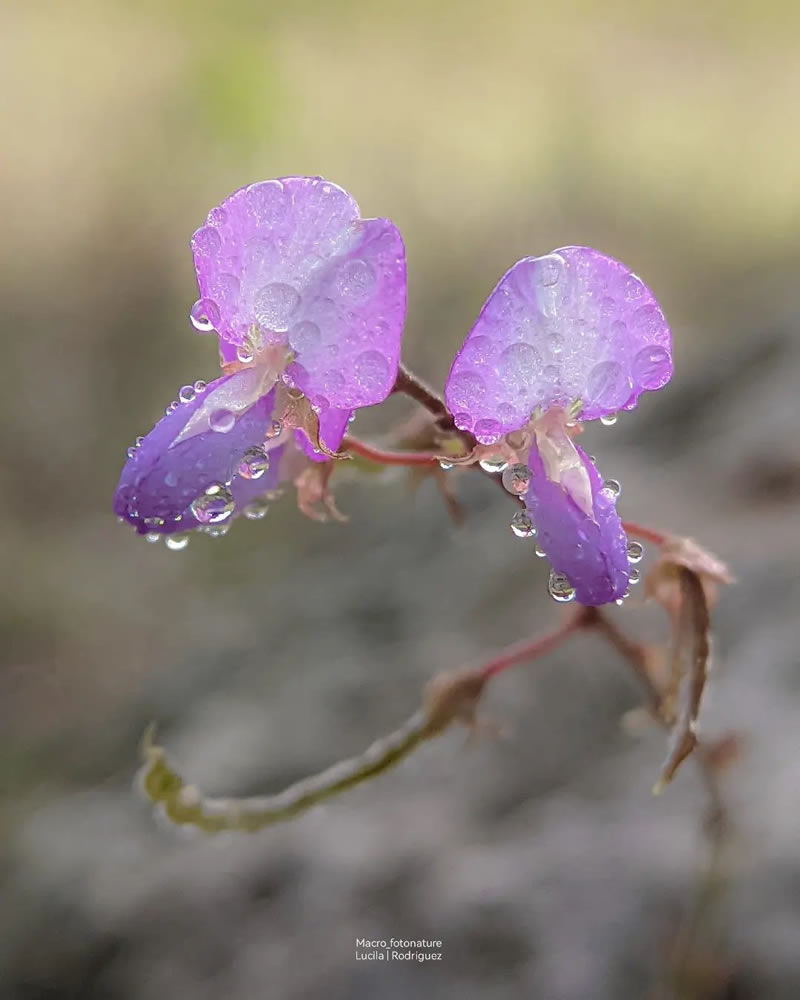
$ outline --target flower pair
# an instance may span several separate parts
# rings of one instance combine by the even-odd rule
[[[217,332],[223,376],[210,384],[186,385],[157,426],[131,450],[113,501],[116,513],[153,538],[200,529],[215,533],[239,512],[257,517],[264,497],[286,479],[302,480],[315,464],[335,456],[355,409],[384,401],[395,383],[406,310],[406,269],[403,243],[397,228],[386,219],[361,219],[357,205],[344,190],[319,178],[294,177],[242,187],[212,212],[191,240],[201,299],[191,308],[191,321],[200,332]],[[466,462],[495,456],[510,464],[503,482],[525,501],[528,529],[552,563],[551,594],[595,605],[623,598],[629,582],[627,540],[615,508],[616,484],[606,483],[573,439],[585,419],[611,420],[617,411],[634,407],[641,392],[663,387],[672,373],[670,334],[662,313],[648,288],[622,264],[589,248],[569,247],[540,258],[523,258],[506,273],[489,297],[453,363],[445,389],[446,403],[465,440],[475,443]]]

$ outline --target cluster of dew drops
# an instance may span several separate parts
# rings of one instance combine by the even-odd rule
[[[478,463],[485,473],[500,474],[503,487],[513,496],[521,498],[528,492],[531,479],[530,469],[524,463],[510,464],[500,458],[485,458]],[[555,602],[566,603],[575,599],[575,590],[566,575],[551,569],[548,584],[548,592]],[[515,536],[522,539],[536,538],[536,528],[528,510],[521,507],[512,518],[509,526]],[[641,542],[630,540],[627,545],[628,562],[633,566],[629,574],[629,584],[634,585],[640,581],[640,570],[634,566],[642,560],[644,552]],[[617,499],[621,493],[621,485],[617,480],[609,479],[604,481],[602,489],[610,498]],[[618,421],[615,413],[600,418],[603,425],[612,426]],[[540,558],[546,558],[546,553],[537,542],[534,553]],[[439,466],[445,471],[452,468],[453,464],[442,459]],[[620,606],[631,593],[628,587],[622,597],[615,601]]]
[[[189,504],[189,512],[200,524],[200,531],[213,538],[224,536],[230,529],[235,503],[230,487],[236,476],[249,480],[259,480],[269,468],[270,461],[268,451],[260,445],[251,445],[241,456],[235,466],[233,477],[225,483],[216,482],[209,485]],[[270,503],[281,495],[281,490],[272,490],[251,501],[241,511],[248,520],[260,520],[266,516]],[[193,402],[197,395],[205,391],[207,384],[201,379],[190,385],[184,385],[179,391],[177,400],[173,400],[165,409],[166,416],[172,413],[180,406]],[[190,532],[165,535],[153,530],[144,536],[149,543],[156,543],[162,540],[170,551],[180,551],[188,546]],[[235,425],[235,415],[230,411],[222,409],[210,415],[209,421],[211,429],[219,433],[227,433]],[[269,441],[281,434],[283,427],[280,421],[273,420],[264,437]],[[129,458],[133,458],[144,438],[138,437],[127,453]],[[151,527],[160,527],[165,522],[160,518],[148,518],[144,523]]]

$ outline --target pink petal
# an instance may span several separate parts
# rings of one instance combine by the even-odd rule
[[[502,435],[525,425],[537,407],[567,406],[576,400],[582,401],[581,419],[589,420],[634,407],[642,391],[659,389],[672,377],[671,334],[657,301],[644,283],[620,262],[587,247],[565,247],[543,257],[521,259],[505,274],[486,301],[477,320],[455,358],[446,385],[446,402],[459,427],[473,432],[480,442],[490,444]]]

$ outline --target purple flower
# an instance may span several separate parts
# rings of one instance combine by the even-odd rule
[[[528,515],[536,532],[539,545],[554,567],[549,590],[558,599],[576,599],[594,606],[623,598],[630,580],[625,534],[614,505],[620,487],[611,480],[605,487],[591,459],[571,440],[578,420],[598,419],[611,423],[618,411],[633,409],[642,391],[660,389],[672,375],[671,334],[658,303],[644,283],[621,263],[590,248],[566,247],[539,258],[522,258],[504,275],[485,303],[478,318],[454,360],[446,385],[446,401],[458,428],[472,432],[479,443],[475,456],[497,454],[527,468],[511,468],[507,483],[511,491],[524,496]]]
[[[205,225],[191,237],[200,296],[189,316],[198,332],[217,332],[224,376],[200,391],[188,385],[153,430],[130,451],[114,499],[114,510],[144,533],[160,535],[222,524],[286,478],[293,477],[308,459],[319,463],[338,449],[354,410],[383,401],[391,391],[396,376],[406,308],[406,272],[404,247],[398,229],[387,219],[361,219],[357,205],[343,189],[320,178],[291,177],[243,187],[210,212]]]

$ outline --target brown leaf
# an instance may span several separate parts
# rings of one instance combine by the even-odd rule
[[[680,700],[676,722],[672,734],[667,756],[662,768],[659,780],[654,790],[658,792],[672,780],[682,762],[690,755],[697,745],[696,725],[705,684],[710,653],[710,620],[705,591],[698,573],[686,567],[677,569],[681,600],[676,627],[676,655],[686,662],[685,673],[680,683]]]

